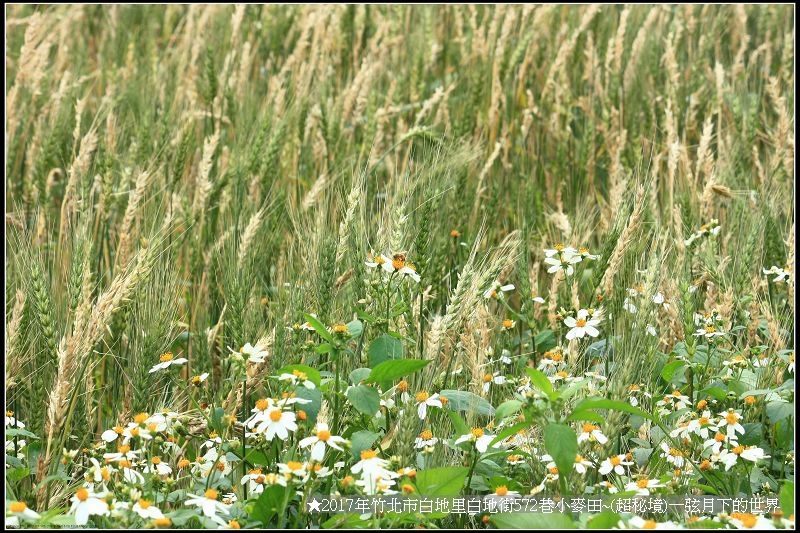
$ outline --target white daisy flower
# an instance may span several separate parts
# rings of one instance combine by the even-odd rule
[[[218,501],[219,492],[214,489],[207,489],[203,496],[188,494],[190,498],[185,501],[185,505],[190,506],[195,506],[201,509],[203,513],[206,517],[213,518],[217,518],[217,513],[228,514],[230,507],[231,506]]]
[[[572,340],[578,338],[582,338],[588,334],[590,337],[597,337],[599,334],[599,330],[595,327],[600,324],[600,320],[594,318],[590,318],[588,310],[582,309],[577,312],[577,318],[569,316],[564,319],[564,324],[571,329],[566,335],[567,340]]]
[[[661,442],[660,446],[663,452],[660,456],[665,459],[676,468],[682,468],[686,463],[685,457],[683,452],[676,448],[671,447],[665,442]]]
[[[426,419],[428,407],[435,407],[442,408],[442,403],[437,392],[431,396],[425,391],[421,391],[415,396],[418,416],[422,420]]]
[[[603,445],[608,442],[608,439],[600,430],[599,426],[589,423],[582,424],[581,432],[577,438],[578,443],[586,441],[592,442],[595,441]]]
[[[247,342],[238,352],[231,350],[234,353],[238,353],[242,355],[247,357],[247,361],[251,363],[258,364],[263,364],[268,354],[267,350],[254,346]]]
[[[311,447],[311,451],[310,456],[313,461],[321,462],[323,460],[327,446],[339,451],[343,451],[342,445],[346,444],[347,440],[342,437],[332,435],[327,424],[320,422],[315,426],[315,435],[310,436],[303,439],[299,442],[299,448]]]
[[[485,453],[493,440],[496,436],[492,435],[486,434],[482,428],[473,428],[469,433],[461,436],[453,443],[457,445],[464,442],[473,442],[478,452]],[[493,448],[498,448],[500,447],[499,443],[492,445]]]
[[[665,485],[656,480],[654,480],[644,477],[635,481],[631,481],[625,485],[625,491],[635,491],[637,495],[646,496],[650,495],[651,489],[665,487]]]
[[[724,419],[720,421],[720,428],[725,427],[727,431],[726,432],[730,439],[736,439],[736,433],[745,434],[745,429],[740,423],[740,421],[743,417],[738,413],[732,409],[718,414]]]
[[[175,359],[173,352],[167,352],[162,354],[159,358],[160,362],[152,367],[149,371],[149,373],[153,373],[157,371],[166,369],[173,365],[179,366],[184,364],[188,362],[188,359],[182,357]]]
[[[498,371],[493,374],[487,373],[483,376],[483,382],[482,389],[485,394],[489,392],[490,387],[492,384],[501,385],[507,383],[507,378]]]
[[[420,449],[429,447],[434,446],[438,443],[439,439],[435,437],[430,429],[424,429],[415,440],[414,445],[416,449]]]
[[[148,519],[153,519],[164,518],[164,514],[150,501],[143,499],[141,499],[132,506],[132,511],[138,514],[141,518]]]
[[[106,494],[98,494],[91,492],[86,488],[80,487],[71,499],[72,504],[69,513],[75,515],[75,525],[86,525],[91,516],[109,516],[109,510],[108,505],[104,499]]]
[[[626,460],[626,455],[619,454],[607,458],[602,462],[598,471],[602,475],[607,475],[613,471],[619,475],[625,475],[625,466],[630,466],[635,463]]]
[[[40,515],[28,507],[25,502],[17,501],[8,502],[7,513],[11,514],[15,518],[17,522],[21,519],[24,521],[34,521],[39,519]],[[14,525],[9,523],[8,517],[5,525]]]
[[[676,523],[669,521],[661,522],[657,522],[651,519],[646,519],[636,516],[634,516],[629,519],[629,525],[637,529],[665,529],[670,530],[677,529]]]
[[[512,284],[501,285],[499,281],[494,281],[490,287],[485,291],[483,295],[485,299],[497,299],[503,297],[503,293],[513,291],[516,287]]]

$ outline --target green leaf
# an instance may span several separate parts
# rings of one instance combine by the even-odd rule
[[[547,394],[548,396],[552,394],[553,391],[552,384],[544,373],[536,369],[532,368],[526,368],[526,371],[530,378],[533,385],[543,392]]]
[[[216,407],[212,413],[212,426],[216,432],[220,434],[224,433],[223,424],[223,418],[225,415],[224,409],[220,407]]]
[[[373,340],[367,351],[368,359],[370,368],[374,368],[384,361],[396,359],[402,359],[404,351],[402,341],[388,334],[383,334]]]
[[[780,489],[779,498],[780,507],[785,517],[788,517],[794,513],[794,486],[792,481],[785,481]]]
[[[447,409],[445,411],[451,420],[455,430],[455,435],[464,435],[469,433],[470,429],[465,422],[458,412]]]
[[[726,391],[719,387],[712,386],[705,389],[700,392],[697,397],[702,399],[705,396],[709,396],[714,399],[718,401],[722,401],[726,400],[727,396]]]
[[[332,335],[328,330],[318,319],[314,317],[309,314],[304,314],[304,317],[306,320],[322,338],[333,345],[337,345],[338,344]]]
[[[527,421],[523,421],[513,425],[505,429],[496,435],[491,444],[495,444],[515,434],[521,430],[525,429],[530,427],[531,423]]]
[[[548,329],[541,332],[535,336],[535,343],[536,349],[539,353],[543,353],[551,349],[556,346],[556,342],[554,332]]]
[[[586,529],[612,529],[618,524],[621,519],[620,515],[614,512],[609,511],[605,511],[591,517],[586,524]]]
[[[665,382],[670,383],[672,379],[675,374],[681,367],[685,366],[685,361],[679,360],[674,360],[664,366],[661,372],[661,377]]]
[[[776,402],[768,402],[766,406],[766,415],[773,424],[794,415],[794,403],[792,402],[774,401]]]
[[[357,368],[350,373],[349,377],[350,381],[353,385],[357,385],[366,380],[369,376],[372,370],[368,368]]]
[[[364,327],[362,322],[357,319],[348,323],[347,326],[349,335],[354,338],[360,336],[363,332]]]
[[[31,475],[30,469],[25,467],[9,469],[6,472],[6,479],[10,481],[17,481]]]
[[[561,424],[555,424],[551,423],[546,426],[544,432],[544,438],[545,448],[550,456],[552,456],[561,475],[566,475],[572,471],[578,449],[577,437],[575,432],[571,427]]]
[[[649,420],[654,418],[644,411],[625,402],[613,400],[597,398],[587,398],[577,404],[572,414],[567,420],[573,420],[576,414],[586,410],[603,409],[607,409],[625,412],[636,415]]]
[[[289,489],[276,484],[265,489],[256,501],[254,508],[250,516],[254,519],[260,521],[263,526],[268,526],[273,518],[282,510],[285,493]]]
[[[522,402],[518,400],[513,399],[511,400],[507,400],[497,407],[495,414],[497,420],[501,420],[517,412],[523,406]]]
[[[319,371],[309,366],[301,364],[294,364],[290,365],[286,365],[277,371],[276,375],[287,374],[292,374],[294,370],[305,374],[308,380],[310,380],[316,387],[320,387],[320,375]]]
[[[451,466],[417,471],[416,480],[416,484],[417,490],[421,496],[451,497],[460,494],[469,471],[467,467],[459,467]]]
[[[470,392],[454,390],[441,390],[440,395],[449,399],[447,404],[450,409],[458,411],[473,412],[482,415],[493,416],[495,411],[491,404],[485,399]]]
[[[501,529],[576,529],[574,522],[566,514],[558,513],[498,513],[491,516],[491,523]]]
[[[19,428],[10,428],[5,431],[6,438],[18,436],[25,437],[31,439],[38,439],[39,437],[27,430]]]
[[[366,430],[361,430],[352,434],[350,438],[352,455],[354,459],[359,459],[360,455],[362,451],[370,449],[381,434]]]
[[[380,407],[380,397],[378,391],[374,388],[364,385],[360,385],[355,387],[350,388],[347,393],[347,397],[351,404],[361,413],[373,417],[377,413]]]
[[[428,365],[431,361],[418,360],[414,359],[396,359],[394,360],[386,360],[373,367],[369,376],[366,382],[378,383],[391,382],[400,378],[418,371]]]
[[[309,424],[315,424],[317,416],[321,407],[322,393],[319,389],[310,389],[303,387],[299,387],[296,392],[296,397],[312,401],[309,403],[305,403],[299,406],[307,415]]]

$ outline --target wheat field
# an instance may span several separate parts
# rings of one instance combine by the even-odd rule
[[[11,527],[196,528],[794,528],[794,8],[788,5],[404,5],[6,5],[5,357],[6,525]],[[401,496],[409,500],[473,496],[504,501],[610,495],[715,496],[773,501],[771,509],[688,513],[644,511],[488,512],[335,512],[308,506],[322,497]]]

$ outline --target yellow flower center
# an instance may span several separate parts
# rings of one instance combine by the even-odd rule
[[[740,455],[745,451],[745,447],[741,445],[735,447],[731,450],[733,454]]]
[[[551,475],[557,475],[559,472],[557,467],[552,467],[548,469],[548,470]]]
[[[403,484],[402,487],[402,491],[405,493],[409,494],[413,492],[415,490],[414,489],[413,485],[409,484]]]
[[[218,497],[218,491],[214,489],[207,489],[204,494],[204,495],[207,499],[216,500]]]
[[[577,454],[575,458],[575,463],[581,463],[584,461],[584,457],[582,455],[578,454]]]
[[[153,458],[152,456],[151,462],[155,465],[157,465],[161,463],[162,462],[160,458],[161,457],[155,456]]]
[[[497,487],[495,493],[497,495],[503,497],[501,496],[506,496],[509,492],[507,487],[503,485]]]
[[[565,378],[569,376],[568,372],[564,371],[560,371],[555,374],[559,377],[564,378]]]
[[[576,322],[576,326],[579,327],[585,327],[587,323],[588,322],[584,319],[578,319]]]
[[[267,409],[269,405],[269,403],[267,399],[259,399],[256,403],[256,408],[261,411],[263,411]]]
[[[513,328],[514,324],[512,320],[510,319],[504,319],[502,324],[504,329],[509,329]]]
[[[149,508],[152,504],[151,502],[144,499],[140,499],[138,503],[138,504],[141,509],[145,509]]]
[[[478,427],[471,429],[471,435],[476,438],[480,438],[480,437],[484,436],[485,432],[482,428],[476,428]]]
[[[644,529],[656,529],[657,527],[657,523],[653,520],[645,520],[642,527]]]
[[[457,238],[460,236],[460,232],[458,230],[454,229],[452,231],[451,229],[450,236],[453,238]]]
[[[419,436],[423,440],[428,440],[432,439],[433,435],[432,431],[428,429],[426,429],[421,432]]]
[[[392,261],[392,265],[395,270],[399,270],[403,268],[405,266],[405,262],[404,260],[397,257],[395,257]]]
[[[153,524],[157,527],[170,527],[172,523],[170,518],[166,517],[162,517],[164,518],[157,518],[153,520]]]
[[[145,422],[149,416],[147,413],[139,413],[133,419],[136,424],[141,424]]]
[[[118,452],[124,454],[128,453],[130,450],[130,446],[126,444],[125,444],[118,446]]]
[[[228,526],[232,529],[239,529],[242,527],[241,526],[238,521],[234,520],[232,520],[228,522]]]
[[[560,362],[564,359],[563,358],[562,354],[558,353],[554,353],[556,354],[553,354],[552,359],[555,362]]]
[[[377,256],[374,260],[378,265],[381,265],[385,263],[385,259],[381,256]]]
[[[704,409],[708,404],[709,403],[705,400],[700,400],[697,404],[697,408],[700,409]]]
[[[303,463],[302,463],[295,461],[287,461],[287,466],[290,470],[294,471],[303,469]]]
[[[110,473],[107,467],[102,467],[100,471],[101,477],[107,482],[110,478]]]
[[[171,352],[167,352],[160,355],[160,361],[162,362],[166,362],[170,361],[174,359],[174,354]]]
[[[717,442],[724,442],[725,438],[725,436],[723,433],[717,432],[714,437],[714,440]]]
[[[565,245],[561,243],[557,243],[554,247],[555,250],[559,252],[563,251],[565,249]]]
[[[706,459],[707,460],[703,460],[699,466],[700,470],[705,471],[710,469],[711,468],[711,464],[710,460]]]
[[[715,326],[709,325],[705,327],[706,334],[707,333],[714,333],[716,330]]]
[[[27,508],[27,506],[25,502],[15,501],[10,504],[9,508],[12,513],[20,513],[24,512]]]
[[[641,479],[636,482],[637,487],[643,489],[647,488],[649,484],[649,480],[647,479]]]
[[[579,253],[584,254],[589,253],[589,249],[586,247],[580,247],[579,249]]]
[[[428,392],[424,391],[421,391],[416,394],[416,401],[419,402],[425,402],[430,396]]]
[[[674,448],[670,448],[669,455],[670,455],[674,457],[682,457],[683,455],[683,453],[679,450]]]
[[[339,334],[343,334],[348,332],[348,329],[346,325],[342,323],[337,323],[333,328],[333,332]],[[304,376],[302,379],[306,379]]]
[[[331,436],[331,435],[330,431],[326,430],[321,430],[317,432],[317,437],[319,440],[324,442],[329,440]]]
[[[123,459],[118,462],[119,466],[123,468],[130,468],[132,465],[131,461],[127,460],[128,459]]]
[[[731,413],[726,414],[726,422],[730,425],[735,425],[738,421],[738,417],[736,413]]]
[[[79,501],[85,501],[88,499],[89,495],[88,491],[84,488],[80,488],[76,491],[75,495]]]
[[[740,521],[745,528],[754,528],[757,523],[757,518],[754,514],[748,513],[732,513],[731,517],[736,519]]]
[[[361,460],[366,460],[371,459],[377,457],[377,452],[374,450],[369,449],[371,450],[363,450],[360,455]]]
[[[749,406],[751,406],[755,404],[757,400],[756,400],[755,396],[749,395],[744,399],[744,403]]]
[[[709,418],[708,418],[704,416],[702,417],[700,417],[699,422],[698,420],[700,426],[704,426],[709,424],[710,422]]]
[[[483,382],[487,383],[492,381],[493,377],[492,374],[488,373],[486,373],[483,377]]]
[[[277,409],[270,411],[269,417],[271,421],[276,422],[280,421],[282,417],[282,411]]]
[[[674,390],[676,391],[673,391],[672,395],[677,398],[683,395],[682,394],[679,390],[678,390]]]
[[[614,466],[618,466],[622,463],[621,462],[620,456],[614,456],[610,458],[610,463]]]
[[[191,464],[189,460],[185,458],[183,458],[178,461],[177,465],[179,469],[182,469],[187,467]]]
[[[408,382],[404,380],[402,380],[398,383],[397,388],[397,390],[401,392],[406,392],[408,389]]]
[[[589,423],[585,423],[587,424],[583,424],[582,431],[585,433],[590,433],[595,430],[599,429],[599,427]]]

